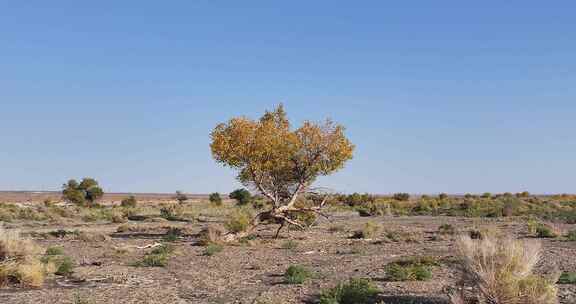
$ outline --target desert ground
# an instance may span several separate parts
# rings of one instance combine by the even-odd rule
[[[196,196],[181,205],[169,196],[145,195],[138,197],[138,213],[146,216],[117,219],[92,216],[90,211],[76,210],[75,216],[61,216],[48,219],[15,219],[3,222],[4,229],[20,231],[23,237],[31,238],[43,248],[58,247],[73,260],[73,269],[68,275],[49,275],[42,287],[5,286],[0,289],[0,303],[256,303],[317,303],[321,292],[351,278],[370,278],[380,291],[373,303],[450,303],[447,295],[456,290],[461,275],[456,264],[458,256],[453,242],[460,233],[497,227],[500,232],[522,239],[534,239],[527,230],[524,220],[514,217],[484,218],[452,216],[409,216],[381,215],[362,217],[354,210],[343,208],[328,208],[329,218],[320,217],[309,229],[302,231],[295,229],[283,230],[278,238],[273,238],[278,225],[262,225],[248,238],[222,246],[210,253],[199,241],[203,228],[221,226],[236,207],[234,201],[225,199],[222,206],[214,206],[203,196]],[[536,268],[544,273],[552,268],[568,272],[576,271],[576,242],[555,238],[538,239],[542,244],[542,257]],[[394,281],[387,275],[386,264],[416,257],[425,257],[434,260],[431,278],[421,281]],[[38,200],[57,198],[50,195],[12,194],[2,199],[21,208],[32,208],[44,204]],[[159,267],[147,267],[141,263],[160,244],[167,244],[171,249],[165,264]],[[301,284],[287,284],[283,275],[290,265],[302,265],[311,272],[311,277]],[[558,300],[562,304],[576,303],[576,285],[559,284]],[[354,238],[355,232],[364,229],[368,223],[379,228],[369,237]],[[107,196],[99,210],[106,210],[120,203],[115,199],[120,196]],[[177,217],[167,219],[159,210],[171,206],[180,209]],[[576,228],[575,224],[556,224],[556,229],[568,231]],[[62,202],[56,202],[56,207],[63,210],[77,208]],[[447,224],[455,230],[449,233],[442,231],[440,227]]]

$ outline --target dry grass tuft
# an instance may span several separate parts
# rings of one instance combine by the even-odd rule
[[[219,226],[211,226],[213,225],[206,227],[201,230],[198,236],[198,243],[201,245],[206,246],[210,244],[219,244],[223,242],[223,237],[225,233],[224,229],[223,229]]]
[[[473,287],[480,303],[491,304],[549,304],[556,303],[556,295],[557,291],[553,281],[533,274],[533,270],[540,257],[540,243],[536,241],[523,241],[491,235],[484,236],[480,239],[473,239],[467,235],[458,237],[457,246],[463,261],[465,281]],[[453,302],[462,301],[464,300],[460,299]]]
[[[31,240],[21,238],[20,234],[16,231],[10,231],[0,228],[0,285],[15,284],[19,284],[30,287],[42,287],[46,273],[51,269],[50,265],[46,265],[40,262],[39,258],[43,251],[41,247],[37,245]]]

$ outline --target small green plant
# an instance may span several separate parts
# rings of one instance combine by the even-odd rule
[[[391,263],[386,266],[386,270],[387,276],[390,281],[423,281],[428,280],[432,277],[432,273],[430,267],[424,265],[418,264],[407,264],[407,265],[396,263]]]
[[[320,297],[320,304],[365,304],[372,303],[373,300],[379,292],[379,290],[371,280],[359,278],[351,278],[348,282],[339,284],[333,288],[323,291]]]
[[[291,240],[287,240],[281,244],[281,248],[284,249],[292,250],[297,248],[299,244],[297,241]]]
[[[560,276],[558,280],[558,284],[576,284],[576,272],[563,272]]]
[[[302,284],[308,279],[312,276],[311,272],[306,268],[300,265],[290,265],[284,274],[284,282],[287,284]]]
[[[174,242],[180,239],[180,238],[183,234],[183,232],[181,228],[175,227],[169,227],[164,237],[163,236],[164,241],[169,242]]]
[[[52,263],[55,267],[55,274],[57,275],[66,276],[70,275],[73,271],[74,263],[71,257],[64,255],[64,251],[62,247],[50,246],[46,251],[44,255],[40,260],[45,264]]]
[[[576,241],[576,230],[570,230],[566,235],[567,240],[572,241]]]
[[[212,256],[223,251],[224,247],[220,244],[219,244],[212,243],[207,245],[204,251],[204,255],[207,256]]]
[[[60,257],[50,260],[56,264],[57,268],[55,272],[56,275],[67,276],[68,276],[73,273],[74,263],[71,257],[67,256],[58,256]]]
[[[536,229],[536,236],[540,238],[554,238],[558,236],[551,227],[544,224],[540,224]]]
[[[453,225],[449,224],[442,224],[438,229],[438,233],[444,235],[452,235],[456,234],[456,229]]]
[[[164,244],[155,248],[150,252],[145,255],[142,260],[132,264],[133,266],[140,267],[165,267],[167,264],[169,255],[173,252],[173,247]]]
[[[63,247],[51,246],[47,248],[45,254],[47,256],[52,256],[63,255],[64,253]]]
[[[222,199],[219,193],[213,193],[209,195],[209,200],[213,205],[217,206],[221,206],[222,204]]]
[[[127,208],[135,208],[137,204],[137,199],[133,195],[123,199],[121,202],[121,206]]]

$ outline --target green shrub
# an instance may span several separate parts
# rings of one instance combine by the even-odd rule
[[[566,238],[570,241],[576,241],[576,230],[572,230],[567,233]]]
[[[169,256],[173,251],[173,247],[166,245],[162,245],[155,248],[150,252],[145,255],[142,260],[132,264],[133,266],[142,267],[165,267],[167,264]]]
[[[287,284],[301,284],[311,277],[311,273],[309,270],[302,266],[298,265],[290,265],[284,274],[284,282]]]
[[[558,283],[559,284],[576,284],[576,272],[563,272],[559,278]]]
[[[73,271],[74,263],[71,257],[64,255],[64,251],[62,247],[50,246],[46,251],[44,255],[41,260],[44,264],[51,263],[55,266],[55,274],[57,275],[66,276],[70,275]]]
[[[438,229],[438,233],[444,235],[453,235],[457,233],[456,229],[453,225],[449,224],[442,224]]]
[[[62,247],[51,246],[47,248],[45,254],[47,256],[52,256],[63,255],[64,253],[64,251]]]
[[[482,194],[481,197],[487,199],[491,198],[492,196],[492,194],[490,192],[486,192]]]
[[[207,256],[212,256],[223,251],[224,247],[223,246],[219,244],[212,243],[207,245],[204,251],[204,255]]]
[[[392,198],[398,201],[408,201],[410,199],[410,195],[407,193],[395,193]]]
[[[222,204],[222,199],[219,193],[213,193],[209,195],[209,200],[213,205],[217,206],[221,206]]]
[[[165,267],[167,264],[168,257],[165,255],[145,255],[143,259],[135,265],[137,266],[142,267]]]
[[[540,238],[554,238],[558,236],[553,230],[551,227],[544,224],[540,224],[536,229],[536,236]]]
[[[56,275],[67,276],[73,273],[74,264],[72,258],[68,256],[60,256],[58,257],[50,260],[54,262],[57,267],[55,273]]]
[[[429,280],[432,276],[432,267],[440,265],[436,258],[429,256],[423,256],[421,257],[416,257],[406,258],[386,265],[385,269],[387,274],[388,280],[393,281],[422,281]]]
[[[448,198],[448,194],[444,193],[440,193],[438,196],[438,197],[440,200],[444,200]]]
[[[181,228],[175,227],[169,227],[164,237],[163,236],[164,241],[169,242],[174,242],[178,240],[183,234],[183,230]]]
[[[238,205],[246,205],[252,201],[252,196],[250,192],[248,190],[244,189],[239,189],[235,190],[229,194],[229,197],[236,200]]]
[[[239,209],[232,212],[229,216],[227,220],[224,224],[227,230],[233,233],[243,232],[247,230],[251,224],[252,218],[252,213],[245,209]]]
[[[365,279],[351,278],[348,282],[339,284],[334,288],[323,291],[320,297],[320,304],[367,304],[372,303],[373,300],[379,292],[379,290],[371,280]]]
[[[387,276],[390,281],[423,281],[428,280],[432,277],[432,273],[430,267],[424,265],[418,264],[408,265],[404,265],[396,263],[391,263],[386,266],[386,270]]]
[[[130,196],[126,198],[124,198],[121,202],[121,206],[127,208],[135,208],[137,204],[137,199],[134,197],[136,196]]]

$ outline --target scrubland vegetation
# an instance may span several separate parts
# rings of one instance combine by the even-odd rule
[[[257,120],[235,118],[216,127],[212,134],[212,153],[218,162],[237,171],[239,181],[245,186],[227,195],[216,193],[200,198],[179,192],[161,199],[144,199],[136,195],[108,201],[97,180],[89,178],[64,184],[61,198],[37,202],[0,202],[0,219],[4,227],[0,231],[0,299],[5,303],[319,303],[325,304],[412,303],[497,304],[576,303],[576,195],[540,196],[522,193],[449,195],[445,193],[417,196],[406,193],[386,195],[328,193],[312,187],[316,178],[339,171],[352,156],[354,147],[344,135],[344,127],[329,121],[323,124],[305,122],[300,128],[292,129],[281,106]]]

